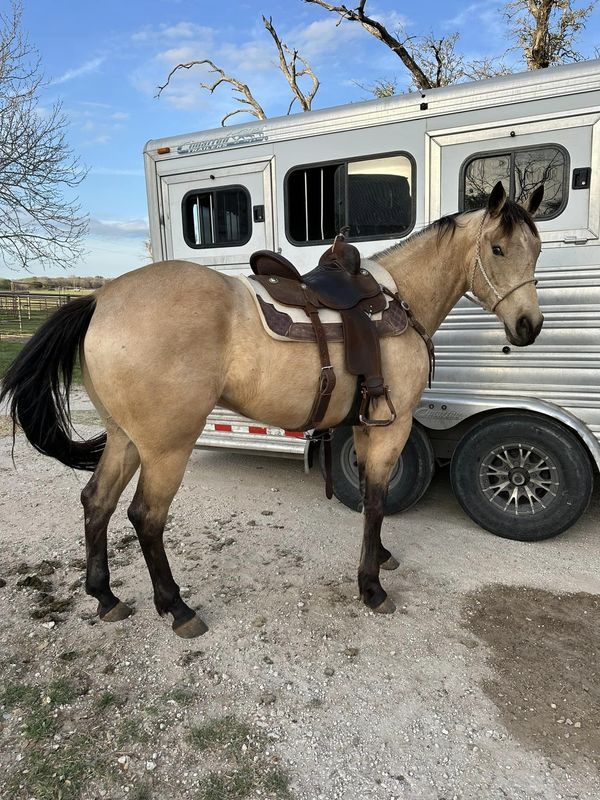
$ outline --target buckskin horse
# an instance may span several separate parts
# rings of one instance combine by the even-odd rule
[[[81,496],[84,509],[87,565],[86,592],[97,599],[99,615],[104,622],[125,619],[132,611],[111,591],[107,549],[107,527],[122,491],[140,467],[139,481],[127,514],[136,530],[151,578],[157,612],[172,615],[174,632],[188,639],[208,630],[198,614],[185,604],[171,572],[163,544],[163,532],[169,506],[180,485],[188,459],[214,405],[220,405],[273,426],[297,431],[308,417],[314,401],[314,384],[321,365],[315,343],[277,341],[264,332],[252,294],[241,280],[189,262],[173,261],[149,265],[121,276],[94,293],[63,306],[39,328],[6,373],[0,399],[10,398],[10,415],[36,449],[73,468],[94,471]],[[468,290],[503,322],[508,340],[518,347],[533,343],[544,321],[537,300],[534,271],[542,244],[532,217],[542,200],[543,186],[532,194],[526,208],[508,199],[500,182],[490,195],[486,208],[445,218],[372,257],[394,280],[399,292],[428,334],[432,336],[454,305]],[[395,569],[399,563],[380,542],[387,482],[409,436],[413,411],[427,382],[430,362],[425,342],[413,327],[403,335],[381,339],[381,363],[397,416],[387,427],[354,426],[355,445],[364,494],[364,535],[357,580],[363,601],[376,612],[391,613],[395,607],[379,582],[380,568]],[[74,365],[78,354],[86,389],[107,431],[87,441],[72,441],[68,396]],[[331,343],[331,356],[338,378],[320,428],[334,427],[348,416],[355,396],[356,378],[344,370],[343,344]],[[382,397],[374,400],[374,411],[386,412]]]

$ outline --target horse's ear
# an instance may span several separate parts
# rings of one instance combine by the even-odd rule
[[[488,204],[487,206],[489,214],[493,217],[498,215],[501,211],[506,201],[507,197],[502,181],[498,181],[494,187],[491,194],[488,199]]]
[[[537,187],[529,198],[527,206],[527,210],[532,216],[535,214],[539,207],[543,198],[544,192],[544,185],[542,184]]]

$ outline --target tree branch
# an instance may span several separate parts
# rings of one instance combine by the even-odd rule
[[[289,114],[296,98],[299,102],[303,111],[310,111],[313,100],[319,88],[319,81],[306,60],[295,50],[291,50],[279,37],[272,23],[272,18],[267,19],[263,14],[262,18],[265,27],[272,37],[275,43],[279,57],[280,70],[284,75],[294,95],[287,112]],[[298,83],[298,78],[309,76],[312,83],[311,89],[307,92],[302,91]],[[297,65],[299,61],[302,67],[298,72]]]
[[[360,0],[358,7],[352,10],[343,5],[334,5],[322,0],[303,0],[309,4],[318,5],[328,11],[339,15],[340,19],[358,23],[373,36],[382,42],[398,56],[411,74],[417,89],[429,89],[434,88],[421,66],[403,42],[390,33],[384,25],[377,20],[365,15],[364,10],[367,0]]]
[[[220,76],[213,84],[199,83],[201,87],[207,90],[212,94],[219,85],[223,83],[229,83],[233,88],[234,92],[238,93],[243,96],[235,98],[238,101],[247,106],[247,108],[239,109],[224,116],[220,123],[223,127],[226,120],[235,114],[246,112],[259,119],[263,120],[267,118],[265,113],[262,107],[254,97],[250,89],[247,85],[235,78],[228,75],[210,59],[203,59],[178,64],[170,72],[165,83],[159,86],[156,97],[160,97],[161,93],[169,84],[172,77],[178,70],[182,69],[189,70],[195,66],[204,65],[208,65],[211,67],[210,72],[218,74]]]

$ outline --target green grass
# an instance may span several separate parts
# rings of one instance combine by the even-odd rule
[[[188,735],[188,741],[193,747],[201,752],[209,752],[214,756],[219,756],[224,762],[223,769],[211,771],[201,783],[199,789],[199,800],[243,800],[259,792],[261,796],[285,800],[291,797],[289,786],[289,778],[286,772],[278,767],[272,765],[264,754],[265,740],[263,736],[253,734],[251,727],[231,717],[224,717],[193,728]]]
[[[11,709],[17,707],[23,707],[30,708],[40,701],[40,691],[37,687],[25,684],[9,684],[4,687],[0,696],[0,704],[6,708]]]
[[[50,683],[48,690],[48,696],[52,705],[67,705],[72,703],[80,694],[80,693],[75,685],[66,679],[58,679]]]
[[[172,700],[181,706],[187,706],[193,703],[196,699],[196,695],[188,689],[181,687],[176,687],[163,695],[165,701]]]
[[[36,741],[45,739],[53,735],[57,728],[57,721],[52,715],[48,706],[43,706],[32,710],[25,720],[24,731],[26,738]]]
[[[149,787],[146,783],[133,788],[129,793],[128,796],[131,800],[151,800],[152,795]]]
[[[98,773],[99,767],[107,768],[109,764],[99,764],[93,742],[85,738],[79,738],[69,742],[50,754],[38,746],[27,749],[18,771],[11,776],[6,787],[11,798],[34,797],[38,800],[74,800],[79,797],[89,778]]]
[[[236,720],[233,716],[220,719],[213,720],[201,726],[197,726],[191,729],[188,738],[189,743],[201,752],[225,747],[230,748],[233,754],[241,753],[242,744],[247,743],[252,731],[249,726]]]
[[[27,338],[20,341],[7,341],[4,337],[0,341],[0,379],[4,376],[9,367],[26,344]],[[78,360],[74,367],[73,378],[73,384],[82,384],[82,379],[81,372]]]
[[[119,748],[140,744],[146,744],[152,739],[152,735],[144,728],[140,720],[132,718],[127,718],[122,721],[118,729],[117,738],[117,744]]]
[[[0,339],[0,378],[3,377],[11,363],[12,363],[24,345],[24,342],[17,342],[7,341],[4,339]]]
[[[115,694],[109,691],[105,692],[96,700],[95,705],[96,709],[103,711],[113,708],[120,707],[124,705],[126,701],[121,695]]]
[[[256,790],[260,790],[260,796],[285,800],[291,797],[289,786],[289,779],[286,773],[278,768],[269,770],[261,763],[252,763],[248,760],[233,770],[226,769],[219,772],[213,771],[200,783],[199,792],[199,800],[245,800],[245,798],[256,796]]]

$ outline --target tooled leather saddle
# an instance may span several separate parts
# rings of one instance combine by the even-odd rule
[[[335,372],[330,360],[326,334],[319,316],[319,309],[329,309],[339,312],[342,320],[346,370],[360,379],[360,395],[359,422],[366,426],[383,426],[391,424],[396,419],[396,413],[382,374],[379,336],[371,315],[384,310],[388,303],[382,287],[368,271],[361,268],[360,254],[356,248],[346,242],[341,233],[320,259],[317,268],[302,276],[293,264],[280,254],[267,251],[256,251],[250,258],[250,265],[255,275],[250,279],[258,282],[276,302],[286,306],[302,308],[311,321],[321,360],[321,372],[317,391],[310,415],[302,429],[316,429],[325,416],[336,382]],[[384,418],[372,418],[368,412],[373,399],[384,397],[389,415]],[[402,302],[395,296],[392,302]]]

